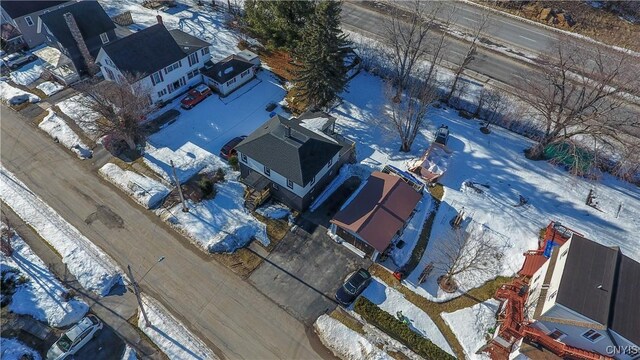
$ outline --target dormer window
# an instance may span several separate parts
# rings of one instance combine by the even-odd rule
[[[270,168],[266,167],[265,165],[264,168],[264,174],[268,176],[270,176]]]
[[[31,17],[30,16],[26,16],[25,18],[25,22],[26,22],[28,26],[33,26],[34,24],[34,23]]]
[[[100,36],[100,38],[102,42],[102,44],[105,44],[109,42],[109,38],[107,33],[101,33]]]

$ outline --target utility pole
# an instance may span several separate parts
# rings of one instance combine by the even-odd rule
[[[141,311],[144,319],[145,321],[145,326],[147,327],[151,326],[151,324],[144,309],[142,302],[138,285],[133,275],[130,265],[127,265],[128,270],[134,289],[134,294],[135,294]]]
[[[182,209],[183,212],[188,212],[189,210],[187,206],[186,205],[184,197],[182,191],[179,179],[178,179],[176,171],[174,164],[172,160],[170,160],[170,165],[171,165],[174,177],[174,181],[177,187],[183,208]]]

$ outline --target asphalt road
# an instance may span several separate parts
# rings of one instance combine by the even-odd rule
[[[27,119],[2,105],[0,149],[1,163],[69,222],[117,261],[124,270],[129,263],[139,276],[153,265],[159,256],[166,256],[165,260],[148,273],[141,285],[143,289],[167,306],[182,322],[204,340],[221,358],[240,359],[312,359],[327,355],[326,351],[313,336],[307,336],[308,329],[250,285],[166,227],[156,216],[136,205],[122,193],[98,177],[90,162],[78,160],[44,134],[27,123]],[[110,213],[122,220],[122,226],[115,227],[109,222],[94,217],[99,209],[109,209]]]

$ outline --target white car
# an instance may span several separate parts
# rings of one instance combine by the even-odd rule
[[[71,328],[55,342],[47,353],[47,360],[61,360],[66,358],[71,355],[75,354],[79,350],[94,337],[95,333],[103,327],[103,323],[98,318],[93,315],[88,315]]]
[[[37,58],[35,55],[21,52],[17,52],[9,55],[3,58],[2,58],[4,65],[12,69],[16,69],[25,64],[36,60]]]

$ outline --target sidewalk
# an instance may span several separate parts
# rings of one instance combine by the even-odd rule
[[[51,248],[7,206],[2,205],[2,210],[19,234],[35,253],[47,264],[49,268],[60,280],[67,287],[75,291],[90,307],[91,311],[115,331],[118,335],[122,339],[136,351],[138,358],[147,359],[166,359],[166,356],[162,353],[145,337],[140,337],[141,331],[127,321],[137,313],[137,302],[132,290],[124,287],[115,288],[109,296],[101,298],[83,289],[72,274],[68,272],[65,265],[61,260],[58,254]]]

